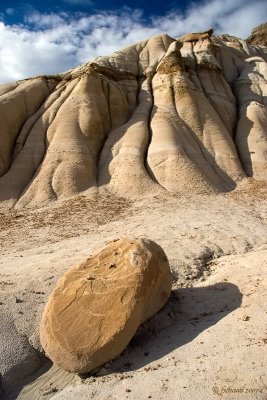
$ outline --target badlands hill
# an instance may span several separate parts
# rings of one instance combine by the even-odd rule
[[[98,188],[132,199],[144,194],[166,191],[173,193],[206,193],[231,191],[248,176],[258,180],[266,180],[267,173],[266,98],[267,51],[264,40],[266,24],[254,30],[248,42],[228,35],[214,36],[212,30],[198,34],[191,34],[175,39],[167,35],[160,35],[117,52],[108,57],[100,57],[69,72],[56,76],[42,76],[0,86],[1,137],[0,162],[0,201],[8,205],[17,207],[40,206],[90,190],[94,193]]]
[[[266,400],[267,392],[266,358],[267,326],[266,302],[267,240],[266,222],[267,218],[267,70],[266,23],[254,29],[246,41],[226,34],[215,37],[211,29],[201,33],[191,33],[179,38],[162,35],[141,42],[106,57],[101,57],[57,76],[41,76],[0,86],[0,398],[24,400],[119,400],[217,400]],[[142,324],[124,352],[113,361],[88,374],[80,375],[63,370],[46,357],[40,339],[41,316],[59,279],[85,263],[107,243],[125,237],[137,238],[145,242],[152,240],[159,244],[168,258],[172,276],[172,292],[166,306],[157,314]],[[74,342],[80,344],[98,333],[84,329],[90,314],[79,312],[80,298],[74,294],[77,327]],[[118,320],[115,300],[111,290],[105,299],[110,317],[103,339]],[[111,265],[115,263],[117,254],[112,245]],[[101,290],[94,294],[101,300]],[[132,307],[133,319],[137,311]]]

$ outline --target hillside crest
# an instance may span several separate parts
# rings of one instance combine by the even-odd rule
[[[140,42],[106,57],[99,57],[68,72],[55,76],[41,76],[0,86],[1,137],[0,162],[0,200],[3,205],[21,207],[42,206],[59,199],[64,199],[82,192],[108,191],[118,196],[134,199],[146,194],[154,194],[164,191],[172,193],[204,193],[232,191],[249,177],[259,180],[266,180],[267,164],[267,84],[267,68],[266,23],[254,29],[247,41],[227,35],[214,36],[212,29],[199,33],[190,33],[176,40],[165,34]]]

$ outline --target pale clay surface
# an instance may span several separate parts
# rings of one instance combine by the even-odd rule
[[[1,311],[10,314],[18,334],[29,339],[30,345],[39,350],[39,329],[40,319],[46,302],[59,277],[73,265],[99,249],[108,242],[124,235],[146,237],[159,243],[168,257],[174,280],[173,286],[175,296],[159,314],[146,323],[127,350],[101,374],[109,377],[96,377],[96,383],[89,379],[87,386],[77,377],[53,368],[39,378],[23,390],[19,389],[21,399],[45,399],[55,395],[51,387],[58,391],[69,385],[81,385],[74,389],[95,395],[97,399],[120,398],[126,389],[123,377],[134,376],[131,398],[155,394],[155,398],[191,399],[200,391],[203,399],[206,392],[212,399],[211,387],[216,384],[220,387],[238,387],[244,385],[249,388],[262,388],[261,378],[266,385],[265,359],[266,317],[266,291],[264,277],[267,261],[266,249],[256,250],[266,242],[266,189],[261,189],[253,185],[249,193],[240,192],[233,195],[161,197],[143,199],[133,205],[112,198],[104,204],[98,199],[97,212],[94,203],[87,198],[81,198],[56,207],[11,215],[7,227],[1,231],[2,246],[1,265]],[[226,290],[208,291],[206,286],[228,282]],[[11,340],[8,326],[2,326],[2,334]],[[163,383],[173,394],[161,392]],[[251,320],[245,321],[238,319],[247,314]],[[254,398],[264,400],[265,392]],[[185,287],[193,282],[192,292]],[[138,381],[142,387],[133,391]],[[115,216],[111,210],[117,207]],[[237,269],[238,260],[243,260]],[[194,286],[203,289],[198,292]],[[16,298],[23,302],[16,303]],[[197,367],[201,373],[196,374]]]
[[[124,398],[133,399],[199,399],[265,400],[267,394],[266,361],[266,267],[267,261],[266,238],[266,171],[267,161],[266,108],[266,44],[264,26],[257,28],[248,41],[225,35],[214,37],[208,32],[176,39],[163,35],[144,41],[106,57],[100,57],[61,76],[36,78],[0,86],[1,143],[0,150],[0,218],[1,222],[0,295],[0,371],[1,375],[0,388],[6,391],[6,399],[83,399],[112,400]],[[72,265],[76,265],[110,241],[126,236],[147,238],[157,242],[167,254],[173,276],[173,293],[165,308],[141,327],[123,354],[92,377],[82,378],[46,364],[42,370],[37,369],[44,363],[39,337],[40,319],[49,296],[57,281]]]

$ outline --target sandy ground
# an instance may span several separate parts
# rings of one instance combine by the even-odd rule
[[[267,399],[266,354],[267,335],[266,292],[267,238],[266,220],[267,210],[266,187],[254,185],[253,181],[249,187],[229,194],[213,196],[173,197],[168,195],[152,198],[145,198],[134,203],[108,196],[89,198],[83,196],[39,210],[2,211],[0,215],[1,226],[0,291],[0,310],[2,321],[0,333],[0,344],[11,339],[9,349],[22,338],[27,341],[28,350],[35,348],[33,357],[45,365],[34,375],[25,379],[30,373],[29,364],[25,364],[24,374],[16,370],[17,381],[13,393],[2,395],[7,399],[100,399],[217,399]],[[152,239],[162,246],[169,259],[174,279],[172,296],[165,308],[140,328],[128,347],[120,357],[94,373],[86,376],[78,376],[64,372],[44,361],[39,352],[39,322],[44,305],[58,277],[68,268],[104,245],[108,241],[123,236],[140,236]],[[9,333],[11,321],[13,325],[14,336]]]

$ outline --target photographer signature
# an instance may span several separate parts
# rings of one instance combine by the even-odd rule
[[[245,387],[245,386],[237,388],[228,386],[219,387],[217,386],[213,386],[212,388],[213,394],[220,396],[224,395],[225,394],[245,394],[250,393],[252,394],[263,393],[264,389],[265,388],[253,388]]]

